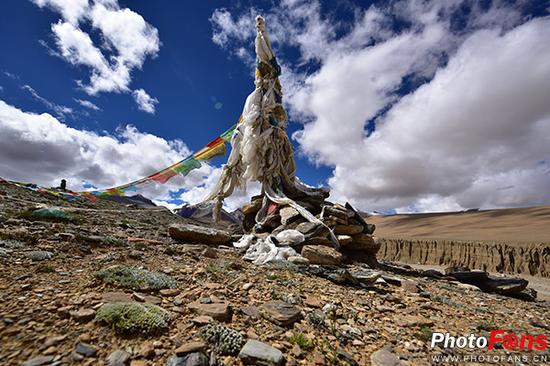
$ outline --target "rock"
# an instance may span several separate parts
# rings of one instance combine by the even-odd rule
[[[113,352],[112,352],[107,359],[108,366],[123,366],[128,365],[131,357],[131,354],[124,350],[117,350]]]
[[[332,248],[325,246],[319,246],[307,245],[302,248],[301,255],[309,260],[311,264],[332,265],[337,265],[341,264],[343,257],[341,253]]]
[[[308,237],[302,244],[303,246],[308,245],[322,246],[326,246],[333,247],[333,245],[334,245],[332,241],[326,237]]]
[[[465,283],[473,284],[485,281],[488,277],[488,273],[484,271],[477,271],[479,270],[471,271],[452,271],[447,268],[445,271],[449,276],[453,277],[459,281]]]
[[[169,358],[166,362],[165,366],[209,366],[209,359],[204,353],[200,352],[194,352],[181,357],[174,355]]]
[[[97,353],[97,349],[93,346],[89,344],[81,342],[80,342],[76,345],[75,352],[78,354],[87,357],[94,357]]]
[[[210,316],[202,315],[192,319],[192,321],[193,323],[201,326],[212,322],[215,320]]]
[[[492,292],[504,295],[513,295],[518,294],[525,290],[528,284],[527,280],[519,278],[502,278],[491,276],[486,272],[482,271],[455,271],[449,273],[449,276],[453,277],[459,281],[465,283],[477,286],[483,291],[488,292]]]
[[[245,283],[242,287],[243,290],[246,291],[247,291],[252,288],[254,284],[249,282],[250,283]]]
[[[239,355],[244,365],[280,366],[284,364],[284,357],[281,351],[262,342],[255,340],[248,340],[244,347],[240,351]]]
[[[295,209],[289,206],[284,206],[286,207],[281,208],[279,212],[279,213],[281,217],[281,224],[285,226],[296,218],[300,216],[299,212]]]
[[[433,321],[425,318],[423,316],[411,315],[407,314],[407,315],[400,316],[397,320],[397,324],[400,326],[405,327],[416,327],[429,326],[433,325]]]
[[[489,276],[489,278],[483,282],[476,285],[484,291],[488,292],[492,292],[504,295],[513,295],[518,294],[525,290],[528,284],[527,280],[519,278],[500,278]]]
[[[208,258],[214,258],[212,259],[218,258],[218,253],[216,249],[210,247],[206,247],[201,253],[201,256]]]
[[[314,237],[324,237],[329,233],[328,229],[324,226],[316,223],[306,222],[299,224],[295,229],[305,235],[306,239],[308,239]]]
[[[260,313],[258,308],[255,306],[247,306],[249,307],[244,307],[240,308],[241,312],[250,317],[254,319],[258,319],[260,317]]]
[[[155,355],[155,348],[152,341],[144,341],[140,346],[139,351],[139,355],[144,358],[149,359],[154,357]]]
[[[262,205],[262,198],[260,197],[261,198],[252,199],[251,202],[244,205],[241,210],[242,210],[243,214],[247,216],[251,215],[255,215],[260,209]]]
[[[420,291],[419,286],[417,282],[412,280],[404,280],[402,281],[401,282],[401,288],[402,288],[406,291],[412,293],[419,293]]]
[[[295,255],[297,256],[291,256],[286,259],[291,263],[298,265],[309,265],[310,263],[310,261],[306,258],[300,255]]]
[[[338,350],[336,354],[336,358],[346,363],[351,366],[359,366],[359,363],[348,353],[342,350]]]
[[[373,234],[375,230],[375,225],[371,224],[368,224],[363,217],[352,205],[347,202],[344,207],[349,211],[347,212],[352,212],[353,214],[352,218],[358,222],[358,223],[364,227],[364,232],[367,234]]]
[[[45,340],[44,345],[44,346],[49,347],[59,343],[66,339],[68,336],[67,334],[63,334],[65,335],[49,337]]]
[[[208,303],[201,303],[200,301],[196,301],[189,304],[188,306],[190,310],[196,313],[203,315],[211,316],[213,319],[221,321],[231,321],[232,315],[232,309],[230,304],[226,302]]]
[[[130,365],[131,366],[148,366],[146,362],[147,361],[139,360],[131,360]]]
[[[351,224],[349,225],[336,225],[334,229],[335,236],[336,235],[354,235],[362,233],[364,229],[364,227],[360,225],[355,225]]]
[[[138,250],[132,250],[128,253],[128,257],[132,259],[136,259],[137,260],[143,258],[144,253],[142,251]]]
[[[206,343],[199,341],[194,341],[196,342],[191,342],[183,344],[174,351],[177,356],[181,356],[185,355],[189,353],[204,351],[207,347]]]
[[[159,291],[161,295],[169,297],[177,296],[180,292],[180,290],[178,289],[163,289]]]
[[[432,269],[426,269],[428,270],[424,270],[421,272],[422,276],[431,278],[435,278],[437,279],[443,277],[443,273],[442,273],[439,271]]]
[[[206,227],[188,224],[174,224],[169,227],[169,234],[174,240],[189,243],[199,243],[215,245],[221,245],[229,243],[231,240],[231,236],[228,232],[210,227]]]
[[[304,304],[307,306],[315,308],[321,308],[323,305],[322,301],[316,297],[309,295],[307,295],[305,301],[304,299]]]
[[[381,273],[373,271],[365,270],[360,270],[362,271],[357,271],[351,272],[351,274],[355,280],[366,285],[370,285],[374,283],[381,277]]]
[[[134,297],[133,294],[121,292],[105,292],[102,296],[102,302],[107,303],[120,303],[131,302]],[[135,298],[137,301],[144,302],[145,300],[141,301],[140,299],[136,298]]]
[[[346,225],[349,218],[353,216],[349,214],[347,210],[343,207],[343,206],[335,204],[337,205],[329,206],[327,205],[323,206],[321,215],[321,219],[324,219],[329,217],[332,216],[336,218],[345,225]]]
[[[383,348],[373,353],[370,358],[371,364],[373,366],[403,366],[406,364],[400,360],[397,356],[387,349]]]
[[[70,312],[70,316],[78,322],[87,322],[91,320],[95,317],[96,313],[96,311],[92,309],[83,309],[76,311],[72,311]]]
[[[522,291],[518,293],[513,293],[512,296],[527,301],[536,301],[538,295],[537,291],[532,288],[527,288]]]
[[[352,235],[352,242],[346,246],[346,249],[359,250],[374,254],[378,252],[382,244],[375,238],[370,235],[366,234],[359,234],[357,235]]]
[[[348,245],[352,243],[353,239],[351,236],[347,235],[338,235],[337,238],[338,241],[342,247],[346,247]]]
[[[261,306],[259,310],[261,315],[268,320],[276,324],[281,326],[285,326],[290,325],[297,321],[301,319],[302,315],[300,309],[292,305],[282,301],[269,301]]]
[[[22,363],[21,366],[40,366],[49,364],[54,361],[54,357],[52,356],[39,356],[28,360]]]

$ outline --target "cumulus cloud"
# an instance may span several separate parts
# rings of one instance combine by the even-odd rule
[[[156,57],[161,45],[157,29],[145,21],[141,15],[127,8],[121,8],[116,0],[109,1],[99,0],[90,1],[84,0],[71,1],[67,0],[32,0],[38,7],[48,7],[60,13],[62,18],[51,26],[57,49],[56,55],[73,65],[86,67],[90,72],[89,81],[76,81],[90,96],[102,92],[117,92],[130,93],[131,74],[136,69],[141,69],[147,57]],[[90,34],[82,30],[81,25],[89,26],[92,31],[98,32],[102,40],[101,44],[95,44]]]
[[[156,105],[159,101],[155,98],[153,98],[146,93],[144,89],[137,89],[132,92],[133,97],[137,104],[139,109],[143,111],[151,114],[155,114]]]
[[[141,132],[129,125],[120,128],[115,135],[100,135],[94,132],[78,130],[67,126],[48,113],[36,114],[23,111],[0,100],[0,176],[7,179],[31,182],[46,186],[57,186],[62,178],[67,179],[71,190],[83,190],[90,184],[99,188],[105,188],[125,183],[148,175],[189,155],[190,151],[182,141],[176,140],[169,141],[150,134]],[[147,196],[161,200],[170,200],[170,191],[177,191],[181,189],[192,190],[202,185],[215,169],[205,163],[201,168],[194,171],[185,177],[175,177],[164,185],[151,184],[138,192]],[[190,194],[199,201],[203,196]]]
[[[509,2],[494,1],[487,7],[473,1],[455,0],[446,2],[396,1],[389,5],[353,10],[353,23],[347,27],[321,14],[318,2],[287,0],[266,12],[267,25],[277,52],[287,74],[282,80],[291,115],[305,125],[294,136],[304,154],[315,163],[334,167],[329,182],[334,200],[351,200],[364,210],[396,209],[402,211],[452,210],[471,207],[506,207],[549,203],[550,121],[550,106],[545,99],[550,91],[550,49],[545,41],[550,35],[550,18],[525,19],[522,15],[522,1],[511,6]],[[212,16],[214,42],[231,51],[251,42],[253,34],[244,35],[237,26],[249,23],[254,14],[232,15],[228,9],[219,9]],[[298,49],[300,57],[296,63],[284,58],[288,46]]]
[[[73,100],[82,106],[89,109],[97,111],[101,111],[102,109],[100,108],[95,104],[90,101],[86,100],[79,99],[77,98],[73,98]]]

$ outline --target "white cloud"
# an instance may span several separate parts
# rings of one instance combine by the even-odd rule
[[[144,89],[137,89],[132,92],[132,95],[137,104],[139,109],[150,114],[154,114],[156,106],[159,102],[156,98],[153,98],[146,93]]]
[[[148,175],[189,155],[190,151],[182,141],[176,140],[169,141],[153,135],[141,132],[129,125],[120,128],[114,136],[102,135],[89,131],[78,130],[67,126],[49,114],[36,114],[23,111],[0,100],[0,176],[7,179],[31,182],[46,186],[57,186],[62,178],[68,179],[70,189],[83,191],[86,184],[91,184],[99,188],[106,188],[125,183]],[[170,200],[169,191],[176,191],[182,188],[192,190],[202,185],[215,169],[205,163],[201,168],[193,171],[186,177],[177,176],[164,185],[152,184],[137,192],[151,198],[161,200]],[[191,197],[199,197],[191,193]]]
[[[66,0],[33,0],[39,7],[49,7],[61,13],[62,19],[52,25],[52,29],[59,56],[74,66],[84,66],[90,70],[89,82],[77,81],[80,86],[91,96],[101,92],[131,92],[129,86],[132,80],[132,72],[136,69],[141,69],[147,57],[156,57],[161,45],[157,29],[145,21],[141,15],[126,8],[120,8],[116,0],[96,0],[89,2],[85,0],[70,1]],[[81,25],[91,26],[91,32],[98,32],[102,40],[102,44],[95,44],[89,34],[81,29]]]
[[[284,71],[282,81],[287,104],[293,117],[300,119],[304,126],[294,137],[299,143],[301,152],[317,163],[333,167],[333,174],[328,181],[334,200],[350,200],[366,211],[392,209],[417,211],[448,210],[472,207],[506,207],[550,203],[550,105],[545,99],[550,92],[550,50],[546,41],[550,35],[550,19],[525,19],[521,16],[523,3],[493,1],[488,9],[474,1],[456,0],[446,2],[398,1],[384,7],[372,6],[366,10],[354,9],[354,23],[346,26],[321,15],[318,2],[292,1],[285,1],[266,12],[266,23]],[[215,42],[230,51],[245,47],[251,51],[254,27],[246,37],[235,25],[249,23],[256,12],[235,16],[222,8],[212,15]],[[285,48],[291,46],[299,51],[299,61],[293,62],[285,57]],[[377,124],[375,133],[367,137],[365,130],[369,121]],[[472,9],[469,13],[456,13],[465,7]],[[396,28],[394,19],[399,19],[401,26]],[[311,62],[318,63],[317,67],[310,68]]]
[[[57,117],[63,120],[67,116],[65,115],[70,115],[74,112],[72,108],[65,106],[56,104],[39,95],[31,86],[27,85],[23,85],[21,88],[27,91],[31,94],[33,98],[41,103],[49,109],[54,112]]]
[[[63,18],[67,21],[71,23],[76,25],[80,18],[84,16],[89,7],[88,0],[30,0],[38,6],[42,8],[47,6],[51,7],[62,14]]]
[[[86,100],[79,99],[77,98],[73,98],[75,102],[86,108],[91,109],[97,111],[101,111],[102,109],[100,108],[95,104],[90,101]]]

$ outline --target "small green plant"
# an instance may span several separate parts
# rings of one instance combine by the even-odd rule
[[[105,283],[134,290],[145,291],[154,291],[167,288],[175,288],[177,284],[173,278],[163,273],[156,272],[152,272],[142,269],[125,266],[118,266],[95,272],[93,275]]]
[[[139,250],[143,250],[147,248],[147,244],[143,242],[136,242],[134,245],[134,249]]]
[[[47,273],[51,273],[55,271],[53,267],[46,265],[40,265],[36,267],[35,271],[36,273],[40,273],[44,274]]]
[[[32,260],[33,262],[46,260],[52,258],[54,254],[52,252],[40,250],[35,250],[37,251],[31,251],[26,253],[26,257]]]
[[[293,333],[289,338],[289,342],[293,344],[297,344],[302,350],[309,350],[313,348],[313,342],[306,337],[303,333]]]
[[[477,325],[477,328],[481,330],[490,331],[496,329],[501,329],[501,327],[497,324],[493,315],[492,314],[490,318],[486,318]]]
[[[324,326],[325,316],[323,313],[319,312],[313,312],[306,315],[306,320],[310,323],[315,327],[320,328]]]
[[[201,337],[216,349],[219,353],[226,355],[234,355],[239,352],[244,342],[243,336],[237,331],[217,322],[213,322],[201,328],[200,333]]]
[[[106,324],[112,327],[117,333],[128,334],[135,334],[139,333],[149,335],[157,334],[167,329],[170,321],[170,317],[167,311],[158,306],[150,304],[128,303],[109,303],[102,306],[98,309],[95,319],[97,322]]]
[[[415,334],[416,338],[424,342],[428,342],[431,340],[433,331],[428,327],[424,326]]]
[[[214,280],[221,280],[226,278],[228,273],[231,269],[231,262],[223,260],[209,260],[205,268],[205,271],[208,277]]]
[[[61,222],[76,222],[74,218],[70,216],[60,209],[56,208],[51,208],[45,207],[43,208],[26,210],[19,213],[17,217],[31,221],[37,220],[38,221]]]

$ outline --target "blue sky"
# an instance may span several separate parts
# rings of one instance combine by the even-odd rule
[[[363,1],[197,2],[86,0],[6,0],[0,15],[0,100],[4,103],[0,112],[0,130],[7,140],[0,149],[0,176],[48,185],[65,176],[77,189],[87,182],[99,187],[123,183],[160,168],[201,147],[237,120],[247,95],[253,90],[253,17],[263,13],[283,70],[282,80],[291,121],[288,131],[297,152],[298,176],[308,184],[331,186],[334,199],[352,201],[363,209],[409,211],[451,210],[472,207],[508,207],[550,203],[548,170],[549,148],[541,134],[549,131],[549,102],[540,95],[548,91],[539,82],[550,84],[550,71],[544,59],[550,52],[542,37],[549,28],[547,1],[450,1],[445,4],[427,4],[419,1],[367,2]],[[149,188],[145,194],[170,202],[196,201],[214,184],[223,158],[185,179],[178,179],[169,186]],[[496,113],[512,103],[516,115]],[[488,83],[500,84],[506,94],[486,88]],[[84,34],[91,46],[84,49],[81,37],[75,46],[71,42]],[[497,57],[494,67],[486,69],[487,57]],[[517,39],[532,46],[526,51]],[[234,206],[247,198],[241,193]],[[527,75],[515,75],[515,71],[524,69]],[[100,74],[101,83],[89,79]],[[526,65],[535,65],[534,70],[525,70]]]

